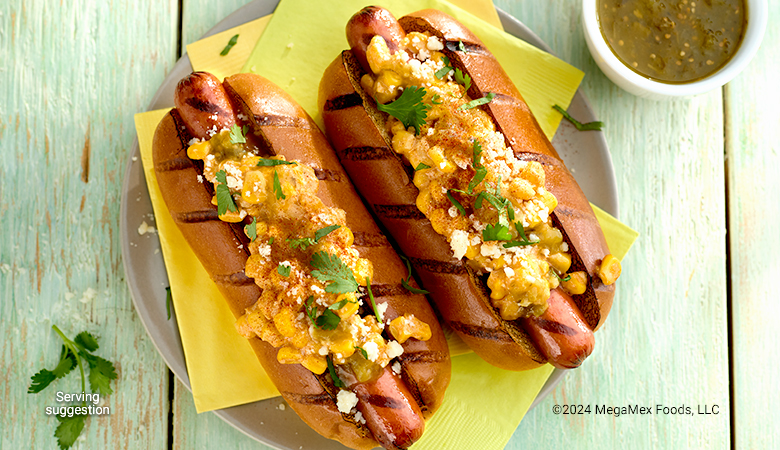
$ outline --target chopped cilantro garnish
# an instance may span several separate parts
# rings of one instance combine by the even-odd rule
[[[511,239],[511,235],[507,226],[499,223],[500,224],[488,224],[484,230],[482,231],[483,241],[507,241]]]
[[[266,167],[282,165],[294,165],[297,163],[295,162],[276,159],[264,158],[260,158],[255,166]]]
[[[473,166],[475,170],[475,174],[467,187],[467,191],[470,196],[473,192],[474,188],[476,188],[485,177],[487,174],[487,168],[481,164],[481,154],[483,150],[479,142],[480,141],[475,140],[473,146]]]
[[[234,34],[236,35],[232,36],[228,43],[220,53],[221,56],[226,56],[230,51],[237,43],[238,38],[240,34]]]
[[[167,320],[170,320],[171,316],[172,293],[170,287],[166,287],[166,302]]]
[[[336,229],[340,228],[340,225],[331,225],[320,229],[315,231],[315,235],[314,238],[302,238],[286,239],[290,244],[290,248],[297,248],[303,250],[309,246],[314,245],[321,239]]]
[[[248,131],[249,127],[246,125],[240,127],[235,123],[230,130],[230,139],[231,143],[235,144],[239,144],[246,143],[245,137]]]
[[[562,278],[557,272],[557,271],[551,268],[551,272],[558,278],[559,282],[563,282],[568,281],[571,279],[571,275],[570,274],[566,274],[566,276]]]
[[[458,50],[462,52],[467,53],[468,52],[466,48],[465,47],[464,43],[461,41],[459,41],[458,46]]]
[[[460,203],[459,201],[455,199],[451,192],[452,192],[452,190],[448,190],[446,194],[447,197],[459,212],[461,215],[465,216],[466,212],[464,208]]]
[[[276,195],[277,200],[278,199],[286,199],[286,197],[282,190],[282,189],[278,175],[278,173],[275,169],[274,171],[273,186],[273,190]]]
[[[496,94],[492,93],[493,92],[488,92],[484,97],[477,99],[471,101],[460,106],[457,110],[462,110],[471,109],[478,106],[489,103],[494,98]]]
[[[410,86],[403,91],[399,98],[392,102],[387,104],[376,103],[380,111],[387,113],[401,121],[405,127],[414,127],[417,135],[420,131],[420,126],[425,124],[425,120],[427,116],[427,112],[430,107],[421,101],[426,93],[425,89],[414,86]]]
[[[370,303],[375,316],[379,324],[383,327],[383,322],[376,304],[371,288],[371,282],[370,278],[367,278],[366,285]]]
[[[429,169],[431,167],[423,163],[420,163],[415,169],[416,171],[419,170]]]
[[[227,175],[225,170],[221,170],[216,173],[216,179],[219,184],[215,186],[217,201],[218,215],[224,215],[228,211],[234,212],[238,211],[227,183]]]
[[[400,255],[404,261],[407,267],[408,273],[406,279],[402,279],[401,283],[404,288],[415,294],[429,294],[429,292],[425,290],[412,287],[410,284],[411,278],[412,280],[411,265],[409,259],[402,255]]]
[[[345,388],[346,386],[342,380],[337,376],[331,357],[327,356],[326,358],[328,370],[330,376],[335,386],[341,388]]]
[[[362,355],[364,359],[368,360],[368,356],[366,350],[361,347],[357,346],[354,346],[355,350],[356,350]]]
[[[252,222],[244,227],[245,234],[249,237],[251,242],[252,242],[256,239],[257,235],[256,226],[257,222],[255,217],[252,217]]]
[[[277,271],[280,275],[288,278],[291,272],[291,266],[285,265],[280,263],[277,268]]]
[[[332,282],[325,287],[325,291],[331,293],[342,293],[355,292],[358,288],[358,284],[351,269],[336,255],[330,255],[324,251],[313,253],[310,265],[315,268],[311,273],[314,277],[323,282]]]
[[[444,67],[435,72],[435,75],[437,79],[441,79],[446,76],[449,72],[453,70],[452,66],[450,65],[450,61],[448,57],[444,56],[443,58],[442,56],[442,62],[444,63]]]
[[[431,98],[431,103],[437,105],[442,104],[442,102],[440,101],[436,101],[439,100],[441,98],[439,94],[434,94]]]
[[[599,121],[590,122],[586,123],[581,123],[568,114],[569,113],[557,104],[553,106],[555,110],[562,114],[564,118],[573,124],[578,131],[602,131],[603,123]]]
[[[525,234],[524,227],[519,223],[515,223],[514,225],[520,239],[519,240],[515,240],[508,242],[503,245],[505,248],[509,248],[519,246],[526,246],[535,244],[540,242],[538,241],[531,241],[527,238]]]
[[[454,78],[456,82],[464,86],[465,90],[463,95],[465,96],[466,93],[470,87],[472,82],[471,77],[467,74],[463,73],[460,69],[455,69],[455,74]]]

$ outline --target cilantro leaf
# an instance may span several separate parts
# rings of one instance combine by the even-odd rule
[[[446,76],[449,72],[453,70],[452,66],[450,65],[450,61],[448,57],[444,56],[443,58],[442,56],[442,62],[444,63],[444,67],[435,72],[435,76],[437,79],[441,79]]]
[[[470,196],[473,192],[474,188],[480,184],[487,174],[487,168],[481,164],[481,154],[483,150],[479,141],[475,140],[473,146],[473,166],[475,169],[475,175],[469,183],[467,188],[467,192]]]
[[[264,158],[260,158],[255,166],[262,167],[267,167],[283,165],[296,165],[297,163],[293,161],[289,161],[277,159]]]
[[[551,272],[558,278],[559,282],[563,282],[571,280],[571,275],[569,274],[562,278],[557,272],[557,271],[551,268]]]
[[[331,293],[342,293],[355,292],[358,288],[358,284],[351,269],[336,255],[330,255],[324,251],[313,253],[310,264],[316,269],[310,273],[317,279],[324,282],[332,282],[325,287],[325,291]]]
[[[274,171],[273,186],[273,190],[276,195],[277,200],[278,199],[286,199],[286,197],[282,190],[282,189],[278,175],[278,173],[275,169]]]
[[[227,185],[227,175],[225,170],[221,170],[216,173],[216,179],[218,183],[215,187],[216,192],[218,213],[220,215],[224,215],[227,211],[236,212],[238,211],[229,188]]]
[[[400,255],[404,261],[406,265],[408,273],[406,279],[402,279],[401,283],[404,288],[415,294],[429,294],[429,292],[423,289],[414,288],[410,284],[411,278],[412,280],[411,266],[410,262],[408,258],[402,255]]]
[[[277,268],[277,272],[282,276],[287,277],[289,277],[291,272],[291,267],[280,263]]]
[[[234,123],[230,130],[230,142],[234,144],[241,144],[246,143],[245,137],[248,131],[248,127],[249,126],[245,125],[241,127]]]
[[[508,227],[502,224],[488,224],[482,232],[483,237],[483,241],[506,241],[510,240],[512,236],[509,231]]]
[[[355,350],[359,351],[359,352],[363,357],[364,359],[368,360],[368,356],[366,350],[359,346],[354,346]]]
[[[60,360],[57,366],[52,371],[57,378],[61,378],[67,375],[71,370],[77,366],[76,356],[63,344],[61,351]]]
[[[415,133],[419,134],[420,130],[420,126],[426,123],[427,112],[430,107],[421,101],[426,93],[425,89],[414,86],[410,86],[403,91],[399,98],[392,102],[387,104],[377,103],[377,108],[381,111],[387,113],[401,121],[407,128],[411,126],[415,128]]]
[[[455,199],[453,195],[451,194],[452,190],[448,190],[446,194],[447,197],[459,212],[459,213],[465,217],[466,213],[464,208],[459,201]]]
[[[74,415],[70,417],[63,417],[57,414],[56,418],[60,422],[56,429],[54,434],[57,439],[60,449],[65,450],[69,449],[75,442],[84,428],[86,415]]]
[[[110,385],[110,381],[118,378],[113,364],[109,361],[101,357],[90,354],[91,358],[86,358],[90,367],[89,379],[91,388],[93,392],[97,392],[101,395],[108,395],[114,393]]]
[[[563,115],[564,118],[573,124],[578,131],[601,131],[603,127],[603,122],[597,121],[585,123],[581,123],[568,114],[569,113],[557,104],[553,106],[553,110],[554,109]]]
[[[238,38],[240,34],[234,34],[236,35],[232,36],[228,43],[220,53],[221,56],[226,56],[230,51],[237,43]]]
[[[523,227],[519,222],[514,224],[516,230],[521,240],[511,241],[504,244],[504,248],[509,248],[519,246],[526,246],[535,244],[540,242],[538,241],[531,241],[526,237],[525,232]],[[514,219],[511,216],[510,219]]]
[[[415,169],[415,171],[421,170],[428,169],[431,167],[423,163],[420,163]]]
[[[256,229],[257,222],[255,217],[252,217],[252,222],[244,227],[245,234],[250,238],[250,242],[253,242],[257,237],[257,227]]]
[[[325,227],[324,227],[316,231],[315,230],[315,235],[314,237],[315,243],[332,232],[341,227],[340,225],[333,225]]]
[[[437,105],[444,103],[440,101],[436,101],[439,100],[441,98],[439,94],[434,94],[431,98],[431,103]]]
[[[46,369],[42,369],[31,377],[31,384],[28,388],[28,393],[38,393],[50,385],[52,382],[58,378],[55,373]]]
[[[167,320],[170,320],[171,316],[172,293],[170,287],[166,287],[166,302]]]
[[[346,386],[342,380],[337,376],[331,357],[327,356],[326,358],[328,370],[330,376],[333,382],[336,387],[345,388]]]
[[[484,97],[477,99],[471,101],[460,106],[457,110],[462,110],[471,109],[478,106],[489,103],[494,98],[496,94],[492,93],[493,92],[488,92]]]
[[[337,315],[330,309],[326,309],[321,315],[317,317],[315,321],[315,325],[319,328],[325,330],[333,330],[337,327],[341,320],[341,318]]]
[[[309,296],[306,301],[305,304],[305,308],[307,316],[308,316],[312,323],[316,323],[317,311],[316,307],[311,306],[312,305],[314,301],[314,297],[313,296]]]
[[[470,76],[464,73],[459,69],[455,68],[455,75],[454,80],[455,78],[456,83],[463,85],[466,91],[471,87],[472,80]],[[465,94],[467,92],[464,92],[464,96]]]
[[[90,352],[93,352],[99,348],[97,338],[87,331],[83,331],[75,337],[74,342],[79,345],[83,348]]]
[[[371,288],[371,282],[370,277],[367,281],[366,285],[370,303],[372,307],[374,314],[379,324],[383,327],[383,321],[376,304]]]
[[[462,39],[458,44],[458,50],[462,52],[467,53],[468,51],[465,47],[463,41],[462,43]]]

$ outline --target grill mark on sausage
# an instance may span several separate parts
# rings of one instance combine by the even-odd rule
[[[467,53],[474,53],[485,56],[492,56],[487,49],[482,46],[477,44],[460,41],[449,40],[445,41],[445,45],[446,49],[453,52],[457,52],[461,51],[460,47],[462,42],[463,47]]]
[[[376,213],[380,218],[397,219],[426,220],[425,216],[414,204],[400,205],[381,205],[375,204],[373,207]]]
[[[341,173],[328,169],[313,168],[315,175],[318,180],[325,181],[342,182],[343,180]]]
[[[371,233],[359,231],[353,231],[353,235],[354,239],[353,242],[355,246],[360,247],[382,247],[389,246],[389,243],[384,235],[380,233]]]
[[[240,286],[252,285],[255,283],[253,278],[248,277],[243,271],[227,275],[215,275],[211,277],[214,282],[218,284]]]
[[[286,391],[282,393],[284,398],[289,402],[312,405],[319,405],[323,406],[328,405],[334,405],[333,399],[325,392],[317,394],[302,394]]]
[[[461,262],[438,261],[436,260],[410,257],[409,259],[413,267],[417,270],[423,270],[434,273],[453,274],[459,275],[467,272],[465,265]]]
[[[443,352],[433,351],[420,351],[409,353],[406,352],[397,358],[402,364],[425,363],[437,363],[447,359],[448,355]]]
[[[461,333],[469,336],[488,340],[508,342],[514,342],[509,334],[499,329],[492,329],[479,326],[462,323],[457,321],[449,322],[448,323],[454,330]]]
[[[405,288],[404,288],[402,284],[373,284],[372,282],[371,289],[372,293],[376,299],[378,297],[391,296],[414,295],[412,292]]]
[[[312,127],[311,123],[307,120],[305,118],[279,115],[261,115],[255,114],[254,118],[257,124],[262,127],[263,126],[286,127],[294,128],[311,129]]]
[[[174,220],[181,223],[198,223],[217,220],[218,221],[220,220],[216,208],[215,209],[207,210],[196,211],[177,213],[174,216]]]
[[[324,111],[327,112],[340,110],[363,105],[363,101],[359,94],[355,92],[343,95],[327,100],[324,106]]]
[[[549,332],[563,335],[568,336],[573,336],[578,334],[577,330],[559,322],[552,320],[550,320],[539,318],[534,319],[540,328],[545,330]]]
[[[226,116],[227,112],[217,105],[208,101],[200,99],[196,96],[188,97],[185,101],[186,104],[198,110],[208,114],[216,114],[222,116]]]
[[[363,147],[348,147],[342,150],[338,151],[339,158],[342,160],[358,161],[377,160],[383,160],[393,158],[395,157],[395,153],[387,147],[374,147],[367,146]]]
[[[400,409],[404,407],[404,403],[397,400],[391,397],[380,395],[370,395],[366,398],[362,398],[361,400],[366,401],[370,404],[376,406],[391,409]]]
[[[184,170],[190,169],[196,167],[191,159],[183,157],[176,157],[171,159],[158,163],[155,168],[159,172],[164,172]]]

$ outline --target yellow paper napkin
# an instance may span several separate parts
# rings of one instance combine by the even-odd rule
[[[232,316],[223,301],[213,301],[220,296],[215,286],[192,286],[193,265],[199,265],[173,223],[159,195],[150,162],[151,136],[164,111],[137,114],[136,121],[144,164],[174,298],[175,307],[197,410],[201,412],[278,395],[265,377],[249,345],[235,333]],[[504,372],[486,364],[472,353],[453,358],[453,378],[442,409],[431,421],[424,436],[414,449],[452,448],[489,449],[503,448],[552,370],[551,365],[523,373]],[[527,72],[516,82],[535,113],[542,115],[545,131],[551,137],[561,116],[545,112],[552,103],[568,105],[582,76],[580,72],[544,53],[517,42],[451,5],[434,1],[416,2],[391,2],[390,8],[396,13],[396,4],[406,4],[405,13],[425,7],[437,7],[455,16],[478,34],[492,48],[494,44],[508,54],[501,61],[512,75],[511,66],[539,66],[536,72]],[[282,0],[273,20],[261,19],[256,26],[268,23],[269,29],[255,48],[262,49],[261,66],[270,65],[269,72],[259,70],[256,58],[245,65],[268,78],[286,76],[287,89],[316,116],[316,89],[322,70],[347,45],[343,34],[343,20],[338,28],[338,48],[328,55],[318,74],[292,78],[293,69],[285,65],[312,54],[326,54],[321,46],[313,46],[305,52],[291,57],[292,50],[304,50],[306,40],[295,36],[307,36],[305,22],[301,23],[300,0]],[[227,75],[237,66],[237,59],[215,58],[236,30],[230,30],[187,46],[195,70],[204,70]],[[622,258],[637,234],[607,214],[595,209],[603,226],[613,253]],[[462,2],[488,12],[484,17],[497,23],[495,12],[490,2]],[[351,5],[347,17],[365,5],[349,1],[337,3]],[[239,44],[246,42],[246,31],[239,31]],[[238,375],[238,380],[226,380],[225,374]],[[294,18],[295,24],[284,23],[282,17]],[[317,23],[329,22],[318,13]],[[563,75],[549,76],[551,70]],[[285,11],[298,11],[294,17]],[[463,353],[455,343],[456,354]],[[275,82],[284,87],[284,79]],[[334,9],[322,7],[319,12]],[[208,304],[195,303],[194,298]]]

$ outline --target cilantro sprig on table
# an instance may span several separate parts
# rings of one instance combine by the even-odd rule
[[[420,133],[420,126],[424,125],[430,105],[424,104],[422,100],[426,93],[426,89],[415,86],[410,86],[404,89],[402,93],[395,101],[385,104],[377,102],[377,108],[381,111],[387,113],[401,121],[405,127],[414,127],[416,135]]]
[[[114,392],[110,386],[110,381],[118,377],[113,363],[92,353],[99,348],[98,338],[86,331],[81,332],[72,340],[65,336],[63,332],[55,325],[51,326],[63,341],[59,362],[53,370],[42,369],[31,377],[31,383],[28,389],[28,393],[37,394],[44,390],[53,382],[68,375],[76,366],[80,370],[82,392],[86,392],[86,380],[84,370],[84,361],[89,366],[89,380],[91,390],[101,395],[108,395]],[[64,450],[71,447],[79,436],[85,425],[86,415],[78,414],[69,417],[55,416],[59,422],[54,434],[57,439],[59,447]],[[81,406],[86,406],[85,400]]]

